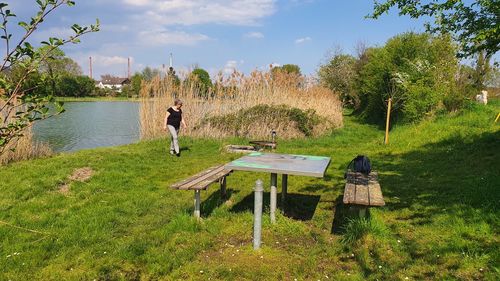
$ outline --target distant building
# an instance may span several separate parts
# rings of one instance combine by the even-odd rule
[[[114,77],[110,75],[105,75],[101,76],[101,81],[97,81],[96,83],[96,87],[103,89],[110,89],[114,90],[118,92],[121,92],[124,85],[127,85],[131,83],[130,79],[126,78]]]

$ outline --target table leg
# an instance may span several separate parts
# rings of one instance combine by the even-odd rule
[[[201,213],[200,210],[201,201],[200,198],[200,190],[195,190],[194,193],[195,194],[194,201],[194,217],[198,220],[200,220],[201,215],[199,214]]]
[[[270,201],[270,215],[271,223],[275,223],[276,219],[275,215],[276,211],[277,201],[277,174],[275,173],[271,173],[271,182]]]
[[[287,190],[288,180],[288,176],[287,174],[283,174],[282,177],[282,196],[281,201],[283,213],[285,211],[286,207]]]

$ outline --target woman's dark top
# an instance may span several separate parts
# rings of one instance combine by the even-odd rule
[[[177,111],[176,111],[171,107],[167,110],[170,114],[167,119],[167,125],[171,125],[172,126],[177,130],[180,128],[180,124],[182,119],[182,110],[180,109]]]

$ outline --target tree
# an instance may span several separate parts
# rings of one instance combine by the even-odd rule
[[[143,79],[147,81],[151,81],[154,78],[160,75],[161,71],[160,70],[151,68],[151,67],[148,66],[144,68],[141,74],[142,74]]]
[[[68,0],[37,0],[37,13],[27,22],[18,20],[17,25],[24,29],[19,40],[13,41],[9,23],[17,16],[8,8],[8,3],[0,2],[0,16],[2,20],[0,31],[6,53],[2,61],[0,69],[0,155],[4,152],[10,142],[23,136],[23,130],[37,120],[48,118],[51,114],[48,107],[49,103],[54,103],[58,112],[63,112],[62,104],[54,102],[53,93],[47,93],[43,91],[35,91],[40,83],[36,82],[34,88],[26,88],[27,82],[34,77],[42,64],[47,61],[54,50],[68,43],[79,43],[80,37],[88,32],[95,32],[99,30],[99,22],[93,25],[83,27],[76,24],[71,26],[74,34],[66,38],[51,37],[46,41],[42,41],[41,44],[47,46],[46,51],[36,50],[28,41],[33,34],[51,13],[63,5],[73,6],[76,2]],[[19,75],[8,75],[13,70],[19,71]]]
[[[133,95],[138,97],[140,94],[141,87],[143,78],[142,74],[138,72],[136,72],[131,78],[130,90],[132,94]]]
[[[418,34],[409,32],[396,36],[388,40],[384,47],[378,48],[372,48],[367,50],[368,61],[360,71],[358,88],[361,99],[361,106],[365,118],[377,122],[382,122],[385,117],[387,106],[386,102],[390,97],[393,101],[393,119],[405,122],[417,121],[435,109],[449,96],[453,94],[458,65],[458,61],[455,56],[456,49],[449,36],[432,36],[426,33]]]
[[[334,92],[340,94],[340,97],[343,104],[350,104],[357,108],[360,102],[357,94],[355,90],[355,82],[357,78],[357,74],[356,69],[357,59],[351,55],[343,54],[339,51],[330,58],[326,64],[319,66],[318,74],[319,80],[322,85],[330,89]]]
[[[49,53],[46,60],[41,62],[40,65],[39,70],[42,74],[47,76],[47,80],[51,89],[53,94],[60,96],[64,96],[68,94],[68,93],[58,91],[58,89],[56,85],[60,79],[64,76],[75,76],[82,75],[82,71],[80,66],[74,61],[70,58],[66,56],[64,52],[60,48],[56,48],[51,51],[49,46],[42,46],[38,51],[43,54]]]
[[[282,66],[276,66],[271,69],[271,72],[273,76],[277,74],[276,73],[286,74],[290,74],[298,76],[301,76],[301,71],[299,66],[294,64],[286,64]]]
[[[201,68],[195,68],[190,74],[187,82],[197,88],[199,96],[202,97],[208,97],[209,93],[213,86],[209,73],[205,70]]]
[[[486,57],[490,57],[496,53],[500,47],[500,1],[496,0],[478,0],[474,1],[452,0],[429,0],[425,1],[417,0],[385,0],[381,3],[375,1],[374,11],[369,17],[376,18],[380,17],[383,13],[387,13],[392,7],[398,7],[400,15],[408,15],[413,18],[426,17],[434,17],[434,24],[426,23],[427,30],[434,33],[446,33],[450,32],[454,34],[461,47],[459,54],[462,57],[469,57],[482,51],[485,52]]]
[[[78,76],[70,75],[66,74],[58,78],[57,83],[57,92],[62,96],[68,96],[81,97],[90,95],[94,91],[95,85],[95,81],[87,76]]]
[[[166,74],[167,79],[172,80],[170,81],[174,84],[172,85],[179,86],[180,84],[180,80],[173,67],[169,67],[168,71],[167,72],[167,76]]]

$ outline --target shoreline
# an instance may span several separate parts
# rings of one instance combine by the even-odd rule
[[[98,101],[111,102],[125,102],[123,101],[137,102],[141,99],[137,98],[119,97],[55,97],[56,101],[65,102],[94,102]]]

